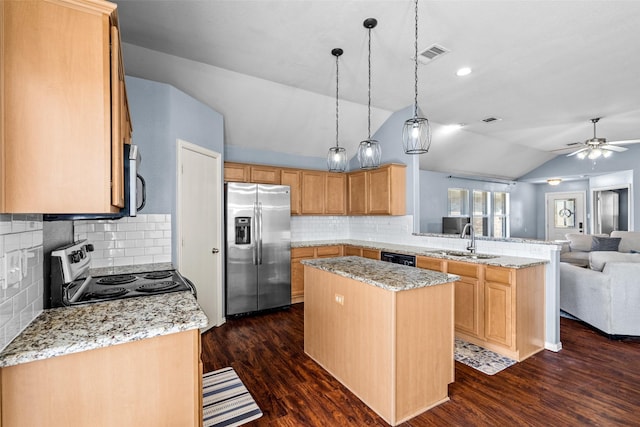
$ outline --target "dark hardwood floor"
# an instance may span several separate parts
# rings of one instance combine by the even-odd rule
[[[449,401],[402,424],[403,427],[432,426],[576,426],[640,426],[640,341],[612,341],[576,321],[561,318],[561,336],[563,351],[556,353],[546,350],[493,376],[489,376],[456,362],[456,381],[449,386]],[[230,366],[234,368],[265,414],[249,426],[336,426],[387,425],[384,421],[330,375],[303,353],[303,304],[298,304],[285,311],[228,320],[226,324],[202,334],[204,372]]]

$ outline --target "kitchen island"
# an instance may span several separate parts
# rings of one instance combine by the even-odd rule
[[[454,337],[453,284],[459,276],[404,266],[354,256],[301,261],[304,265],[305,291],[305,352],[391,425],[397,425],[435,406],[448,400],[448,384],[454,381]]]
[[[165,425],[196,426],[201,425],[201,387],[200,334],[198,328],[206,326],[208,320],[189,291],[164,294],[46,310],[0,353],[0,426],[65,426],[72,425],[115,426]]]

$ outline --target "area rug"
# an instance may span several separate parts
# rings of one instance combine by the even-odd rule
[[[230,427],[239,426],[263,416],[262,412],[232,367],[229,367],[203,374],[203,427]]]
[[[514,365],[517,361],[503,356],[479,346],[456,338],[455,341],[455,349],[454,358],[455,360],[482,372],[488,375],[493,375],[510,366]]]

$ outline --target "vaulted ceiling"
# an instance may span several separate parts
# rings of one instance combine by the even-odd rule
[[[394,111],[411,108],[413,101],[414,2],[409,0],[365,1],[226,0],[184,1],[117,0],[127,74],[169,83],[207,104],[225,116],[225,144],[322,157],[335,142],[335,60],[330,50],[340,46],[345,52],[340,59],[340,142],[352,157],[359,142],[367,137],[367,31],[362,24],[367,17],[377,18],[378,25],[372,32],[372,134]],[[613,140],[640,138],[640,1],[435,1],[419,0],[419,51],[435,43],[451,50],[440,58],[419,65],[419,105],[434,127],[431,151],[420,158],[420,169],[515,179],[559,154],[553,151],[592,137],[591,117],[603,117],[598,126],[598,136]],[[465,65],[474,71],[466,77],[456,77],[456,70]],[[447,125],[464,123],[460,130],[452,130]],[[483,120],[490,116],[501,119],[487,124]],[[401,128],[396,143],[401,144]]]

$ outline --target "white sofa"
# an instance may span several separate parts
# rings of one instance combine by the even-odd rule
[[[584,267],[567,262],[560,262],[560,309],[570,314],[611,336],[640,336],[640,253],[631,253],[636,251],[640,252],[640,232],[629,232],[613,231],[611,237],[621,237],[618,251],[588,251],[588,266]]]

